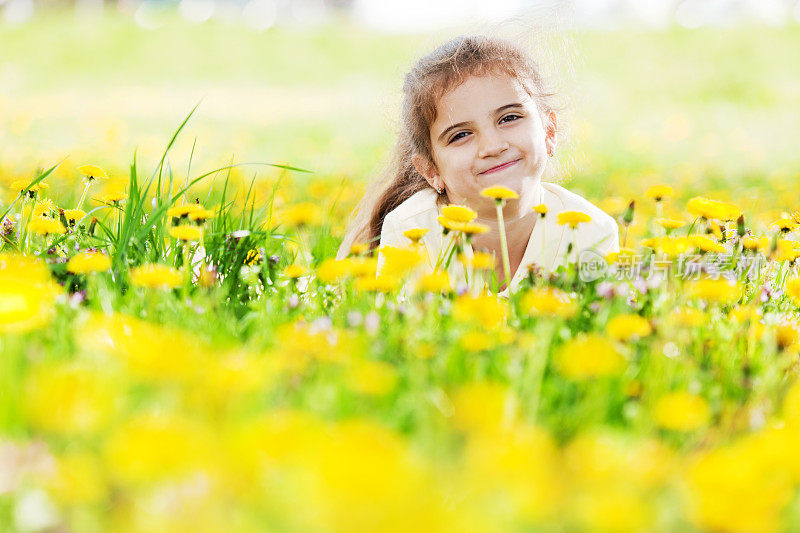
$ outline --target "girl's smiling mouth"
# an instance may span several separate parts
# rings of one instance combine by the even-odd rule
[[[517,159],[491,168],[485,171],[479,173],[479,175],[485,175],[499,171],[510,167],[517,163],[521,159]]]

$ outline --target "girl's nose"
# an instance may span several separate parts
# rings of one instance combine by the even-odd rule
[[[498,131],[494,130],[480,134],[480,140],[478,148],[478,156],[482,158],[497,156],[507,149],[509,145]]]

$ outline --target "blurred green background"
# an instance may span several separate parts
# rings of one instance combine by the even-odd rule
[[[221,19],[193,25],[174,16],[157,29],[145,30],[130,17],[112,13],[80,18],[69,12],[50,11],[19,25],[0,24],[0,180],[7,182],[68,157],[59,172],[69,177],[80,164],[94,163],[124,175],[136,149],[144,161],[153,161],[192,106],[201,103],[171,158],[173,169],[185,169],[195,141],[194,165],[207,170],[230,160],[287,163],[312,170],[319,176],[350,180],[355,191],[374,174],[394,138],[402,77],[411,62],[451,34],[382,34],[339,19],[311,27],[274,27],[264,32]],[[567,78],[572,143],[559,154],[570,163],[565,178],[567,186],[596,198],[609,195],[630,196],[642,191],[644,183],[670,183],[689,193],[750,198],[753,204],[741,207],[791,209],[795,200],[781,196],[800,176],[800,26],[793,23],[779,28],[753,27],[649,30],[577,31],[571,35],[573,49],[563,51],[563,71],[576,70]],[[561,50],[554,53],[557,69]],[[775,198],[783,205],[767,204]]]

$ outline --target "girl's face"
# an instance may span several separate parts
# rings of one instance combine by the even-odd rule
[[[417,168],[434,188],[444,187],[451,203],[464,203],[476,210],[483,216],[494,216],[494,202],[479,195],[480,191],[489,186],[502,185],[520,194],[518,206],[528,208],[536,203],[536,194],[548,157],[548,150],[554,150],[556,129],[555,116],[551,111],[545,126],[535,102],[517,80],[505,75],[470,76],[464,83],[442,95],[436,106],[436,118],[430,129],[434,167],[420,156],[415,157],[414,162]]]

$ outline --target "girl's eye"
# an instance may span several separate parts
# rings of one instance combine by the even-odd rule
[[[448,144],[452,143],[462,138],[463,138],[463,136],[468,134],[468,132],[464,132],[462,131],[453,136],[449,141]]]
[[[506,119],[511,119],[516,120],[523,117],[519,116],[521,115],[511,114],[509,115],[507,115],[501,119],[500,123],[506,122]]]

